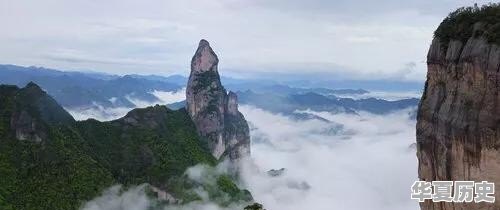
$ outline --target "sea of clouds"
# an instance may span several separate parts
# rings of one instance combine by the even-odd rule
[[[410,119],[411,110],[404,110],[386,115],[376,115],[368,113],[350,114],[333,114],[325,112],[302,111],[319,116],[331,122],[327,122],[315,119],[298,121],[282,115],[274,114],[251,106],[241,106],[240,109],[253,127],[251,134],[252,138],[252,159],[261,171],[257,171],[251,167],[244,167],[243,180],[258,202],[262,202],[268,210],[301,210],[305,209],[326,210],[407,210],[418,209],[418,203],[410,199],[410,187],[417,178],[417,162],[415,151],[411,146],[415,141],[415,121]],[[339,123],[343,125],[343,132],[322,132],[329,124]],[[286,168],[285,173],[278,177],[268,177],[264,170]]]
[[[407,210],[418,209],[418,203],[410,199],[410,187],[417,178],[417,161],[414,147],[410,146],[415,142],[415,120],[410,118],[412,108],[384,115],[379,115],[363,112],[356,114],[336,114],[306,110],[298,110],[296,112],[319,116],[319,119],[298,119],[288,116],[272,113],[252,106],[242,105],[239,109],[245,116],[250,125],[252,142],[251,157],[241,162],[241,179],[239,185],[250,190],[256,201],[263,204],[267,210],[301,210],[306,209],[323,210]],[[124,189],[115,185],[101,195],[82,206],[82,210],[146,210],[155,204],[145,193],[145,185]],[[102,107],[101,109],[85,110],[69,110],[78,119],[94,118],[104,120],[115,119],[124,115],[131,108],[120,108],[106,109]],[[169,206],[165,209],[186,210],[203,210],[242,209],[242,204],[236,204],[225,209],[205,199],[182,206]],[[156,94],[163,104],[184,100],[184,91]],[[203,172],[208,167],[198,165],[185,171],[192,179],[201,179]],[[269,176],[268,170],[286,168],[281,176]],[[144,107],[152,104],[135,101],[136,107]]]
[[[423,95],[421,91],[393,91],[389,92],[385,91],[370,91],[370,92],[362,94],[334,94],[335,96],[344,98],[361,99],[374,98],[386,100],[390,101],[394,101],[399,100],[411,98],[419,98]]]
[[[102,195],[84,204],[81,208],[81,210],[153,210],[151,209],[177,210],[243,210],[246,204],[244,202],[231,204],[223,208],[209,199],[209,193],[200,187],[192,190],[201,198],[201,200],[181,205],[173,205],[165,206],[160,204],[155,200],[150,198],[147,194],[147,190],[148,184],[144,184],[126,189],[122,185],[117,185],[109,188],[102,193]],[[228,173],[229,168],[228,161],[221,163],[215,167],[204,165],[198,165],[188,168],[185,173],[188,179],[200,184],[207,185],[216,186],[218,176]]]

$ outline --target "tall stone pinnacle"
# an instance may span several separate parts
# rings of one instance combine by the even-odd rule
[[[210,45],[207,40],[201,39],[203,40],[200,40],[198,48],[195,54],[192,59],[191,64],[191,70],[197,72],[195,73],[200,73],[208,71],[213,71],[217,72],[218,59],[217,56],[210,46]]]
[[[250,142],[248,125],[242,114],[237,110],[237,95],[231,92],[228,94],[221,83],[218,71],[218,57],[212,49],[207,41],[202,39],[191,61],[191,71],[186,90],[186,104],[188,112],[195,124],[200,135],[205,138],[208,143],[209,148],[214,157],[219,158],[229,157],[232,161],[250,153],[249,146]]]

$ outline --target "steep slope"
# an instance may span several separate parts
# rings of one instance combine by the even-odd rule
[[[215,185],[207,186],[189,181],[184,174],[188,167],[202,163],[214,166],[216,161],[209,151],[206,142],[198,135],[195,125],[185,109],[173,111],[163,106],[158,106],[132,110],[124,117],[115,121],[103,122],[92,120],[77,122],[60,106],[33,82],[23,88],[0,85],[0,209],[61,210],[78,209],[82,203],[98,195],[102,190],[115,184],[123,184],[127,186],[148,183],[155,187],[155,191],[161,194],[169,193],[177,204],[201,199],[194,189],[205,189],[210,199],[223,205],[238,201],[252,201],[249,191],[239,189],[228,176],[218,177]]]
[[[73,128],[75,122],[69,114],[35,84],[31,83],[22,89],[12,86],[0,86],[0,209],[75,209],[79,207],[81,201],[90,199],[96,195],[103,189],[113,183],[113,179],[111,173],[88,155],[79,149],[86,143]]]
[[[498,146],[500,142],[500,67],[500,40],[494,37],[499,37],[500,5],[490,5],[482,8],[462,8],[450,14],[437,29],[427,57],[428,70],[425,90],[419,107],[417,119],[417,154],[419,162],[419,176],[421,180],[429,181],[440,180],[454,180],[487,181],[496,183],[496,188],[500,190],[500,152]],[[497,202],[493,204],[485,203],[433,203],[429,201],[421,204],[421,210],[460,210],[483,209],[500,209],[500,194],[496,193]]]
[[[108,122],[101,122],[94,120],[90,120],[79,122],[77,127],[83,138],[87,140],[88,146],[88,153],[97,161],[110,170],[118,182],[124,184],[148,183],[161,188],[165,187],[169,178],[182,175],[188,167],[201,163],[212,165],[216,162],[209,152],[207,148],[198,137],[194,125],[184,109],[173,111],[163,106],[158,106],[132,110],[124,118]]]
[[[237,159],[250,153],[249,145],[250,141],[248,125],[242,114],[238,111],[237,98],[236,94],[231,92],[227,93],[221,83],[218,71],[218,58],[206,40],[201,40],[191,62],[191,70],[186,91],[186,105],[188,112],[195,124],[200,135],[206,138],[212,155],[217,158],[228,157],[232,160]]]

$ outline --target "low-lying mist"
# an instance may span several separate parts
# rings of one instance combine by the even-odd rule
[[[200,187],[193,189],[196,194],[202,199],[185,204],[162,205],[159,201],[148,196],[147,188],[148,184],[145,184],[131,187],[127,189],[120,185],[113,186],[104,191],[102,195],[84,204],[81,208],[81,210],[242,210],[249,203],[239,202],[233,203],[225,207],[223,207],[214,202],[209,199],[209,192]],[[228,173],[229,167],[228,162],[223,162],[215,167],[200,164],[192,167],[186,170],[185,174],[187,178],[197,183],[214,186],[217,185],[217,176]]]
[[[392,92],[378,91],[370,91],[369,93],[359,94],[336,94],[337,97],[347,98],[358,99],[362,99],[373,98],[382,99],[390,101],[400,100],[404,99],[413,98],[419,98],[423,95],[421,91],[406,91],[398,92],[390,91]]]
[[[411,110],[404,110],[386,115],[376,115],[367,113],[351,114],[332,114],[325,112],[301,111],[321,117],[331,122],[316,119],[297,121],[285,116],[275,114],[249,106],[241,106],[240,109],[253,127],[251,131],[252,143],[252,160],[261,171],[257,171],[250,166],[244,167],[243,180],[258,202],[262,202],[267,209],[278,210],[301,210],[306,209],[323,210],[405,210],[418,209],[418,204],[410,199],[410,187],[417,178],[417,162],[414,149],[409,146],[415,142],[415,121],[409,119]],[[286,168],[282,176],[270,177],[266,170]],[[344,125],[341,132],[324,132],[330,128],[335,128],[336,123]]]
[[[245,116],[251,127],[252,157],[242,162],[241,187],[249,189],[257,202],[262,203],[267,210],[301,210],[306,209],[323,210],[407,210],[418,209],[418,204],[410,199],[410,187],[417,178],[417,162],[414,148],[410,146],[415,142],[415,121],[410,116],[413,109],[403,110],[385,115],[379,115],[362,112],[355,114],[335,114],[306,110],[296,111],[302,114],[314,115],[318,118],[299,119],[289,116],[272,113],[252,106],[242,105],[239,109]],[[125,190],[118,186],[112,187],[96,198],[81,207],[85,210],[146,210],[155,205],[155,201],[147,197],[143,185]],[[179,206],[169,206],[164,209],[195,210],[242,209],[243,205],[239,204],[224,208],[206,200]],[[86,113],[71,111],[73,115],[80,119],[103,117],[102,113],[110,111],[104,108],[100,110],[90,110]],[[207,168],[199,165],[188,169],[186,173],[204,174],[200,172]],[[179,93],[170,93],[161,100],[173,99],[182,99]],[[270,175],[269,170],[285,168],[282,173]],[[124,115],[129,109],[122,108],[119,113]],[[136,103],[137,107],[149,105]],[[117,117],[107,117],[108,121]]]
[[[91,118],[102,121],[107,121],[116,119],[125,116],[131,109],[136,108],[142,108],[155,105],[156,104],[169,104],[181,101],[185,99],[185,88],[179,90],[170,92],[160,91],[155,90],[150,93],[160,100],[150,102],[137,99],[131,96],[127,96],[126,99],[132,103],[135,107],[105,107],[99,104],[95,103],[91,105],[85,107],[81,107],[67,108],[65,109],[77,120],[85,120]]]

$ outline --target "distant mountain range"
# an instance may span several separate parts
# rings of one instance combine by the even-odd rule
[[[184,85],[179,84],[184,78],[178,76],[166,77],[130,75],[120,76],[98,73],[68,72],[51,69],[32,67],[24,67],[12,65],[0,65],[0,83],[14,85],[22,87],[32,81],[38,84],[60,103],[65,107],[77,107],[97,103],[105,107],[134,107],[134,104],[127,98],[131,98],[149,102],[158,101],[158,98],[151,93],[153,91],[173,91],[181,89]]]
[[[132,96],[151,100],[149,92],[159,90],[166,91],[181,87],[166,80],[183,79],[178,77],[162,78],[133,75],[118,77],[107,75],[63,72],[52,70],[11,66],[2,66],[0,77],[3,83],[13,83],[22,87],[0,84],[0,210],[26,209],[33,210],[72,210],[81,209],[83,204],[101,194],[103,190],[116,185],[123,185],[125,189],[136,186],[144,186],[150,203],[146,209],[166,209],[166,205],[180,205],[196,202],[208,201],[225,209],[237,205],[248,206],[243,209],[262,209],[262,205],[255,203],[250,191],[237,187],[237,166],[232,164],[250,153],[250,140],[248,124],[238,109],[235,93],[227,95],[217,72],[217,58],[216,62],[207,68],[202,65],[192,69],[193,73],[185,91],[192,93],[187,108],[172,110],[163,105],[158,105],[133,109],[120,118],[104,122],[93,119],[78,121],[49,94],[56,95],[68,105],[88,104],[91,100]],[[192,179],[187,174],[186,169],[199,164],[203,166],[203,178],[210,181]],[[202,50],[211,50],[207,42],[202,40],[193,60],[199,62],[206,59]],[[212,168],[227,159],[228,171],[224,172]],[[24,83],[34,80],[40,82],[49,93],[33,82]],[[214,127],[224,133],[212,136]],[[223,115],[215,121],[213,117],[221,111]],[[220,84],[215,90],[212,83]],[[212,76],[199,72],[212,72]],[[213,95],[216,90],[221,95]]]
[[[169,186],[180,186],[168,188],[169,193],[184,202],[200,199],[192,189],[203,188],[210,192],[211,199],[232,202],[241,200],[252,201],[249,191],[238,189],[229,176],[220,176],[217,180],[217,186],[199,185],[188,180],[183,174],[187,168],[200,163],[214,165],[218,162],[211,154],[203,137],[198,136],[194,125],[185,109],[173,111],[163,106],[157,106],[131,110],[125,117],[113,121],[101,122],[91,119],[83,121],[77,121],[35,83],[29,83],[23,88],[7,85],[0,85],[0,159],[0,209],[12,210],[17,209],[79,209],[83,203],[98,195],[102,190],[115,184],[136,185],[147,183],[164,191]]]
[[[58,103],[67,108],[82,108],[96,106],[100,106],[104,108],[114,108],[121,107],[132,108],[137,107],[135,100],[144,102],[148,104],[162,103],[159,97],[153,93],[157,91],[169,92],[181,90],[187,82],[187,77],[180,75],[163,76],[153,75],[136,75],[138,74],[120,76],[102,73],[88,72],[70,72],[37,67],[26,67],[11,65],[0,65],[0,84],[8,84],[22,87],[32,81],[38,84],[54,98]],[[279,82],[268,79],[261,80],[251,79],[239,79],[222,76],[221,80],[227,89],[237,93],[240,103],[251,105],[274,112],[290,114],[297,110],[304,110],[309,109],[317,111],[344,112],[353,113],[357,111],[366,111],[378,114],[382,114],[401,109],[417,106],[420,99],[409,97],[398,100],[388,100],[381,98],[374,98],[370,96],[371,92],[367,90],[358,88],[350,89],[333,89],[322,87],[293,86],[284,82]],[[176,109],[184,107],[185,102],[181,101],[167,105],[171,108]]]
[[[361,99],[341,98],[334,95],[325,96],[316,92],[311,92],[296,94],[292,94],[284,96],[276,94],[264,93],[258,93],[251,91],[246,91],[244,92],[237,92],[241,104],[248,104],[270,111],[288,114],[295,112],[297,110],[304,110],[309,109],[315,111],[342,112],[353,113],[357,111],[365,111],[377,114],[385,114],[393,111],[418,106],[419,99],[413,98],[391,101],[373,98]]]

